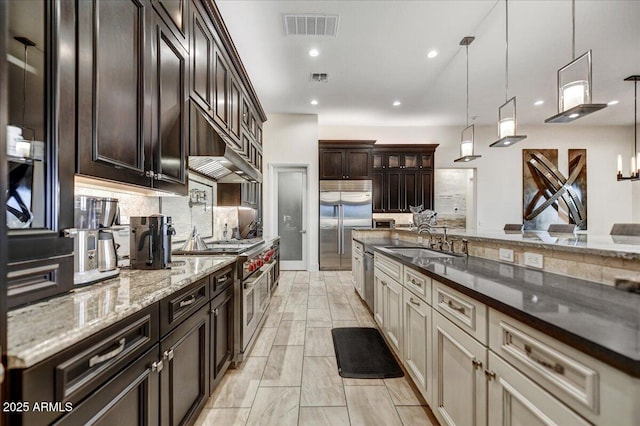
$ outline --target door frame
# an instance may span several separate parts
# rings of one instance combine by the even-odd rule
[[[302,246],[303,250],[301,261],[284,261],[280,260],[280,266],[282,270],[309,270],[309,256],[311,252],[310,245],[311,240],[309,227],[310,223],[310,163],[269,163],[269,179],[270,193],[268,210],[269,214],[272,219],[267,228],[269,235],[278,235],[278,222],[277,218],[278,208],[278,176],[280,171],[303,171],[305,176],[303,187],[303,208],[302,217],[303,221],[302,226],[304,230]]]
[[[7,288],[6,284],[7,280],[7,259],[8,243],[6,227],[6,196],[8,169],[6,154],[6,129],[8,117],[7,110],[8,103],[7,92],[8,83],[7,56],[7,38],[8,33],[7,2],[0,1],[0,48],[0,192],[1,196],[0,207],[0,282],[4,283],[0,287],[0,365],[3,369],[2,379],[0,383],[0,402],[4,402],[7,395],[8,386],[6,364],[6,336],[7,328],[6,316]],[[0,425],[9,424],[4,414],[0,413]]]

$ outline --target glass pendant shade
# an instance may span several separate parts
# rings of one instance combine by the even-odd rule
[[[557,75],[558,101],[558,114],[545,120],[546,123],[566,123],[604,108],[608,105],[604,104],[592,104],[592,63],[591,50],[590,50],[558,70]]]
[[[491,144],[490,147],[508,147],[526,138],[526,135],[516,135],[517,122],[516,119],[516,98],[514,96],[498,108],[498,134],[500,139]]]
[[[455,162],[466,162],[474,160],[481,157],[480,155],[474,155],[474,125],[470,125],[464,129],[461,134],[460,153],[460,157],[453,161]]]

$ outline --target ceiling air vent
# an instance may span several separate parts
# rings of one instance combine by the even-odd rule
[[[328,81],[328,74],[326,73],[312,73],[311,76],[311,81],[314,82],[323,83],[327,83]]]
[[[326,36],[335,37],[337,34],[339,15],[315,14],[283,14],[286,36]]]

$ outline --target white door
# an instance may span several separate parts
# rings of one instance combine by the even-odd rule
[[[276,233],[280,236],[280,265],[282,270],[307,270],[308,264],[308,202],[307,192],[308,186],[307,169],[303,167],[276,166],[274,170],[274,189]]]

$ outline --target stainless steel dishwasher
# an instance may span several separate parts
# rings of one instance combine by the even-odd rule
[[[374,256],[372,252],[366,251],[365,247],[364,262],[364,289],[365,301],[370,310],[373,311],[374,297]]]

